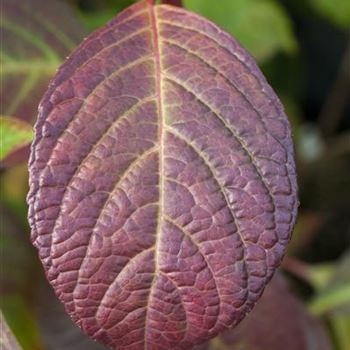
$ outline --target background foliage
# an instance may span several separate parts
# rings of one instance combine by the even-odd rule
[[[297,157],[301,205],[298,220],[288,254],[282,267],[299,301],[326,326],[335,350],[346,350],[350,348],[350,141],[350,40],[350,2],[346,0],[201,0],[183,0],[185,7],[209,18],[236,37],[255,57],[269,81],[283,101],[292,124]],[[100,346],[84,338],[66,317],[60,305],[56,303],[44,279],[42,269],[29,240],[29,230],[26,218],[26,209],[28,141],[31,137],[30,126],[35,120],[39,101],[57,67],[71,51],[88,33],[102,25],[125,7],[131,4],[132,0],[4,0],[1,24],[1,116],[1,172],[0,196],[1,224],[1,256],[0,305],[7,322],[23,348],[35,350],[68,349],[103,349]],[[222,347],[216,342],[217,349],[228,349],[227,344]]]

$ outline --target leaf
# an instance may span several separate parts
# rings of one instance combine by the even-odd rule
[[[36,280],[40,271],[36,255],[28,239],[28,228],[21,223],[22,216],[16,215],[3,203],[7,201],[6,194],[7,187],[0,190],[1,196],[0,212],[1,222],[0,232],[1,262],[0,291],[0,307],[7,321],[17,340],[24,349],[42,349],[38,332],[36,326],[36,321],[32,313],[31,296],[32,288],[37,288]],[[4,349],[0,344],[0,350],[13,350],[17,349],[14,345]],[[2,184],[3,180],[3,175],[1,178],[1,186],[9,185],[9,183]],[[12,181],[18,185],[17,179],[12,176]]]
[[[4,158],[8,156],[12,153],[21,148],[27,145],[32,141],[33,135],[32,126],[29,124],[18,119],[11,117],[0,116],[1,145],[0,150],[0,160],[4,160]]]
[[[332,312],[338,314],[345,314],[350,318],[350,280],[349,276],[350,258],[350,251],[347,251],[341,259],[328,282],[328,283],[312,300],[310,304],[310,309],[314,314],[318,315]]]
[[[142,1],[127,9],[85,41],[59,70],[41,103],[30,163],[29,213],[33,243],[38,249],[49,280],[71,316],[88,335],[115,349],[185,349],[214,336],[227,327],[236,325],[255,304],[283,256],[296,215],[296,178],[289,124],[281,105],[254,62],[233,38],[205,19],[182,9],[164,5],[156,6]]]
[[[27,121],[34,121],[37,111],[37,106],[42,95],[45,91],[51,78],[59,65],[82,38],[85,32],[81,24],[76,19],[71,9],[62,2],[54,0],[47,1],[43,0],[2,0],[2,17],[0,25],[2,33],[2,42],[0,54],[2,81],[0,93],[2,101],[1,114],[14,116]]]
[[[347,0],[310,0],[311,4],[316,11],[336,25],[345,29],[350,29],[350,2]]]
[[[0,338],[0,345],[1,349],[6,350],[19,350],[21,349],[19,345],[12,332],[8,326],[4,317],[1,311],[0,312],[0,325],[1,329]]]
[[[16,336],[18,341],[24,350],[29,349],[41,349],[39,335],[37,332],[36,323],[34,318],[30,307],[27,300],[25,300],[24,296],[17,293],[10,295],[2,296],[0,299],[1,308],[7,321],[9,326]],[[15,350],[10,348],[7,350]]]
[[[348,350],[348,347],[350,343],[350,316],[348,315],[344,315],[346,316],[339,314],[341,315],[334,315],[331,320],[331,325],[337,345],[337,349],[340,350]]]
[[[330,324],[337,347],[340,350],[347,350],[349,345],[350,337],[350,294],[349,283],[350,251],[347,251],[336,265],[330,278],[328,278],[328,283],[320,289],[316,295],[311,301],[309,307],[312,312],[317,315],[323,314],[327,318],[327,322]]]
[[[282,51],[288,54],[293,54],[297,49],[297,43],[292,30],[292,24],[287,14],[281,5],[277,1],[271,0],[221,0],[219,7],[215,1],[205,0],[184,0],[185,7],[202,15],[212,20],[237,38],[252,54],[255,58],[261,62],[266,61],[278,52]]]
[[[350,282],[340,287],[334,289],[314,299],[310,306],[310,310],[316,314],[321,314],[333,309],[346,305],[350,306]]]
[[[205,344],[194,348],[193,350],[280,350],[331,350],[330,341],[322,324],[308,313],[302,302],[291,293],[286,282],[281,275],[276,275],[266,289],[261,299],[254,310],[248,316],[236,329],[227,331]]]
[[[315,291],[319,291],[323,290],[328,283],[333,274],[335,269],[335,265],[332,263],[319,263],[321,264],[317,264],[309,265],[309,277],[308,281]]]

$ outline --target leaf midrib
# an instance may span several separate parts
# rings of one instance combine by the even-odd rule
[[[159,199],[157,227],[155,235],[154,254],[155,269],[152,282],[151,282],[149,294],[146,306],[146,311],[144,332],[144,349],[147,350],[147,335],[148,325],[149,307],[152,301],[154,285],[156,282],[159,274],[158,249],[161,234],[164,204],[164,129],[164,122],[162,84],[162,69],[160,48],[159,31],[156,11],[156,7],[147,1],[147,5],[149,10],[150,23],[152,31],[152,39],[154,52],[155,66],[155,82],[156,88],[157,104],[159,123],[158,139],[159,139],[159,182]]]

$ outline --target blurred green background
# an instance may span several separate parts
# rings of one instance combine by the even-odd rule
[[[240,41],[256,59],[267,78],[283,102],[292,125],[296,152],[301,205],[292,241],[282,269],[287,276],[295,294],[302,302],[307,310],[323,323],[335,350],[350,350],[350,35],[350,0],[183,0],[184,7],[210,18]],[[32,136],[31,127],[36,118],[38,104],[57,68],[81,40],[134,1],[128,0],[2,0],[0,57],[1,61],[1,149],[0,186],[1,234],[0,243],[1,255],[0,306],[9,326],[23,349],[38,350],[65,349],[103,349],[100,346],[84,338],[65,316],[60,305],[55,303],[45,279],[36,252],[30,243],[30,232],[26,217],[28,143]]]

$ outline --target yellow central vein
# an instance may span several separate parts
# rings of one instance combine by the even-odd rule
[[[158,133],[159,143],[159,196],[158,219],[155,240],[154,256],[155,268],[153,279],[151,283],[150,290],[146,306],[146,308],[144,342],[144,349],[147,350],[147,332],[148,326],[149,308],[152,301],[153,294],[152,292],[158,276],[159,274],[158,248],[161,234],[163,213],[164,201],[164,193],[163,195],[164,187],[164,166],[163,162],[164,154],[164,137],[163,122],[164,124],[163,109],[162,83],[161,76],[162,68],[159,41],[159,31],[157,21],[157,17],[154,6],[150,3],[149,8],[150,21],[152,30],[152,37],[155,62],[155,78],[157,101],[159,124],[159,129]]]
[[[155,258],[155,275],[156,277],[159,270],[158,255],[157,243],[159,243],[159,238],[161,231],[161,223],[163,216],[163,209],[164,205],[163,201],[164,197],[163,195],[164,185],[164,166],[163,162],[164,156],[164,130],[163,126],[164,122],[163,111],[162,81],[161,76],[162,69],[161,62],[161,57],[159,43],[159,33],[158,29],[157,20],[154,7],[152,7],[151,12],[152,19],[151,21],[153,37],[153,44],[155,52],[156,88],[159,122],[159,129],[158,133],[159,143],[159,202],[158,221],[158,225],[156,235]]]

